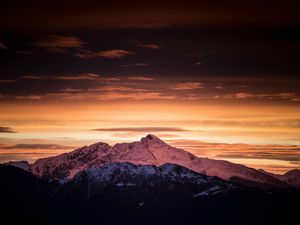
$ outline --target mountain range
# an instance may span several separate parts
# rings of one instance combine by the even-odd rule
[[[276,188],[300,187],[300,170],[295,170],[283,175],[272,174],[262,170],[258,170],[241,165],[222,160],[217,160],[205,158],[200,158],[185,150],[173,147],[164,142],[154,135],[150,134],[138,141],[127,143],[116,144],[112,147],[106,143],[101,142],[79,148],[71,152],[52,157],[38,159],[35,163],[29,164],[26,162],[9,162],[8,165],[13,165],[24,169],[39,177],[51,179],[69,180],[79,173],[94,168],[98,168],[104,165],[114,163],[128,162],[137,165],[153,165],[158,166],[169,163],[180,165],[198,173],[209,176],[214,176],[224,180],[249,186],[258,187],[265,189]]]
[[[297,209],[296,205],[300,200],[299,177],[299,171],[294,170],[282,175],[275,175],[262,170],[257,170],[225,161],[200,158],[182,149],[175,148],[167,144],[154,135],[148,135],[139,141],[128,143],[123,143],[112,146],[102,142],[80,148],[65,154],[41,159],[32,164],[25,161],[11,162],[0,164],[0,197],[1,201],[0,208],[2,220],[15,224],[50,225],[54,224],[105,225],[129,224],[133,225],[144,224],[198,224],[207,225],[228,224],[232,225],[291,224],[297,219]]]

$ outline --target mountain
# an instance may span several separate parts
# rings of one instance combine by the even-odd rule
[[[298,217],[298,208],[296,207],[300,200],[300,189],[279,189],[266,191],[253,188],[242,187],[221,179],[200,174],[178,165],[172,164],[165,164],[160,166],[148,165],[136,165],[126,162],[106,164],[100,167],[90,168],[77,173],[72,179],[67,179],[62,182],[53,181],[39,178],[28,172],[16,167],[5,165],[0,165],[0,200],[1,219],[12,224],[22,224],[45,225],[58,224],[75,225],[116,225],[120,224],[129,225],[137,225],[141,224],[148,225],[156,224],[160,225],[171,224],[177,225],[188,224],[215,225],[224,224],[236,225],[270,224],[294,224]]]
[[[284,190],[263,191],[258,189],[246,188],[235,185],[215,177],[211,177],[199,174],[181,166],[172,164],[165,164],[160,166],[146,165],[134,165],[130,163],[112,163],[96,168],[91,168],[83,171],[74,176],[71,180],[64,183],[56,193],[52,203],[50,219],[53,225],[57,219],[56,215],[58,211],[62,217],[58,220],[64,224],[126,224],[144,224],[148,225],[155,224],[199,224],[206,225],[229,224],[233,225],[274,224],[292,224],[297,217],[297,207],[291,205],[299,203],[300,193],[298,189]]]
[[[199,173],[210,176],[215,176],[227,181],[231,180],[235,182],[242,183],[248,186],[256,186],[264,188],[284,188],[290,186],[285,183],[267,174],[246,166],[232,163],[227,161],[204,158],[200,158],[185,150],[173,147],[167,144],[154,135],[150,134],[140,140],[130,143],[123,143],[112,146],[102,142],[97,143],[77,149],[71,152],[52,157],[39,159],[31,165],[30,171],[39,177],[55,179],[70,179],[80,172],[92,168],[97,168],[107,164],[119,162],[128,162],[137,165],[161,165],[167,163],[177,164]]]
[[[23,169],[12,166],[0,164],[0,178],[1,182],[0,189],[0,196],[1,202],[0,206],[1,216],[2,221],[9,221],[10,224],[38,224],[39,218],[39,213],[37,188],[38,178],[32,174],[23,170]]]
[[[284,174],[273,174],[263,170],[259,170],[262,172],[271,176],[288,184],[293,187],[300,187],[300,170],[296,169],[288,171]]]
[[[10,161],[3,164],[6,165],[7,165],[16,167],[24,170],[28,172],[30,171],[30,164],[26,161]]]
[[[294,170],[288,171],[288,172],[282,175],[276,176],[276,178],[278,178],[283,181],[289,184],[294,187],[300,187],[300,170],[296,169]]]
[[[141,190],[145,191],[148,188],[163,189],[163,187],[168,187],[168,190],[173,189],[173,191],[180,188],[180,194],[187,194],[191,196],[196,197],[225,193],[236,188],[233,184],[216,177],[211,177],[197,173],[186,168],[175,164],[164,164],[160,166],[148,165],[136,165],[126,162],[124,163],[115,163],[107,164],[103,166],[95,168],[91,168],[80,172],[73,177],[70,181],[64,184],[60,191],[69,195],[74,191],[81,192],[80,198],[89,199],[102,191],[108,187],[112,188],[115,187],[122,189],[135,189],[136,191]],[[83,190],[87,190],[84,193]]]

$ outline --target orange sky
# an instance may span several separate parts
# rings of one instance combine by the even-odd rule
[[[30,1],[16,2],[12,0],[0,6],[0,161],[25,159],[32,162],[38,158],[69,151],[77,147],[100,141],[111,143],[135,141],[151,132],[173,145],[184,148],[199,156],[226,160],[281,173],[293,168],[299,168],[300,124],[300,66],[299,7],[289,2],[274,0],[244,2],[235,0],[219,1],[203,1],[189,0],[181,2],[171,1],[83,1]]]
[[[113,144],[119,142],[125,142],[137,140],[148,133],[153,133],[174,146],[185,148],[198,156],[229,160],[233,162],[245,164],[254,167],[282,173],[292,168],[299,168],[299,147],[290,145],[300,145],[298,117],[300,110],[297,105],[287,105],[252,103],[227,103],[207,101],[160,100],[144,100],[102,101],[91,103],[80,101],[70,101],[62,100],[54,102],[50,101],[20,101],[1,103],[2,109],[0,113],[2,127],[11,127],[17,133],[2,133],[0,138],[1,146],[0,154],[2,161],[16,159],[24,159],[33,161],[40,157],[45,157],[49,155],[55,155],[85,145],[100,141],[104,141]],[[213,144],[211,143],[245,143],[243,144]],[[59,146],[45,146],[53,143]],[[18,144],[27,144],[28,146],[18,146]]]

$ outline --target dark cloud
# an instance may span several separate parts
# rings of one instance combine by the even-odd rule
[[[44,79],[40,76],[30,75],[26,75],[19,78],[21,79],[36,80]]]
[[[124,86],[111,85],[107,85],[105,86],[101,86],[103,87],[88,89],[91,91],[114,91],[131,92],[148,92],[148,90],[146,89],[130,87]]]
[[[236,102],[241,101],[283,101],[298,105],[299,97],[299,75],[300,37],[296,19],[291,20],[294,8],[289,4],[276,1],[268,2],[251,1],[246,4],[239,1],[211,1],[219,4],[195,1],[189,4],[173,2],[169,4],[163,2],[135,2],[114,4],[110,2],[72,3],[66,1],[47,3],[34,3],[30,0],[25,3],[10,3],[0,8],[0,25],[21,32],[1,32],[0,40],[4,40],[10,51],[0,51],[0,75],[1,101],[7,97],[13,99],[17,96],[21,99],[36,99],[48,93],[56,93],[64,89],[84,89],[95,88],[98,82],[123,81],[127,80],[136,81],[153,81],[152,92],[166,92],[164,84],[183,83],[191,83],[174,86],[173,92],[168,94],[180,100]],[[203,84],[204,88],[193,88],[192,82]],[[166,25],[152,30],[151,24]],[[30,52],[33,54],[16,54],[19,50]],[[145,25],[143,29],[137,28],[136,24]],[[189,97],[180,92],[190,92]],[[12,15],[17,18],[9,20]],[[237,30],[236,23],[240,24]],[[22,33],[24,28],[26,35]]]
[[[43,96],[39,96],[42,98],[46,97],[47,98],[54,99],[71,100],[84,101],[89,100],[98,101],[102,101],[125,100],[134,100],[138,101],[143,100],[166,100],[175,99],[175,96],[170,95],[159,92],[149,91],[142,91],[144,92],[136,91],[140,89],[130,89],[130,91],[124,91],[124,88],[118,87],[118,91],[115,86],[113,87],[115,91],[108,91],[103,89],[104,92],[97,92],[102,90],[101,89],[97,89],[91,90],[88,92],[73,92],[75,91],[67,92],[63,92],[49,93]],[[108,88],[112,90],[112,87]],[[123,92],[118,92],[121,91]]]
[[[0,127],[0,133],[18,133],[12,129],[14,128],[6,127]]]
[[[152,49],[160,49],[161,47],[157,44],[152,43],[144,44],[141,43],[136,46],[138,47]]]
[[[110,59],[118,59],[122,58],[126,56],[133,55],[135,54],[135,52],[126,50],[124,49],[111,49],[99,51],[91,50],[86,47],[87,43],[83,42],[79,37],[73,36],[63,36],[53,35],[44,38],[36,42],[35,46],[48,50],[46,51],[61,53],[68,53],[72,54],[76,57],[84,59],[89,59],[97,57],[100,57]],[[72,51],[69,50],[74,50]]]
[[[142,62],[140,63],[136,63],[129,65],[121,65],[124,67],[141,67],[150,66],[150,64],[148,63]]]
[[[12,83],[16,82],[16,80],[6,79],[0,79],[0,84],[2,83],[6,84],[4,83]]]
[[[240,93],[226,94],[222,96],[216,96],[216,98],[221,97],[219,98],[232,99],[251,99],[255,98],[262,99],[289,99],[293,101],[300,101],[300,100],[296,93],[287,92],[279,93],[273,93],[267,94],[263,93],[255,94],[257,93],[238,92]]]
[[[174,127],[115,127],[113,128],[104,128],[94,129],[90,131],[100,131],[117,132],[146,132],[150,133],[159,132],[179,132],[188,131],[182,128]]]
[[[62,76],[57,76],[53,77],[53,79],[62,80],[97,80],[101,78],[100,75],[93,73],[85,73],[83,74],[76,75]]]
[[[112,75],[108,76],[95,73],[80,73],[78,74],[57,75],[44,77],[42,76],[23,76],[16,80],[9,81],[5,80],[4,84],[16,83],[20,90],[14,87],[8,86],[10,92],[5,92],[4,88],[0,99],[35,100],[47,99],[84,100],[142,100],[149,99],[186,101],[234,102],[236,103],[247,102],[277,102],[293,104],[299,104],[300,100],[300,92],[291,88],[291,91],[282,92],[290,85],[282,82],[282,86],[273,85],[279,90],[264,90],[264,87],[257,89],[257,84],[250,81],[247,87],[248,92],[244,92],[245,86],[236,84],[240,82],[207,80],[199,82],[194,79],[186,79],[183,81],[179,78],[168,79],[166,83],[165,77],[159,78],[154,76],[142,75],[131,75],[126,76],[120,75]],[[29,83],[32,83],[36,88],[32,89]],[[21,92],[28,87],[28,93]],[[213,125],[215,121],[209,121]]]
[[[188,0],[183,2],[166,0],[162,1],[138,1],[134,0],[129,3],[118,0],[104,2],[94,1],[74,2],[69,0],[57,1],[56,0],[39,2],[31,0],[24,2],[13,1],[1,5],[0,18],[0,27],[2,30],[17,31],[48,30],[65,30],[107,28],[156,28],[170,26],[189,26],[196,25],[204,27],[210,27],[215,26],[220,27],[250,27],[257,26],[261,27],[297,25],[299,22],[297,2],[293,1],[267,0],[263,1],[254,0],[246,3],[236,0],[230,0],[225,2],[220,0],[204,1]]]

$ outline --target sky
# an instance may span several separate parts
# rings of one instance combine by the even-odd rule
[[[300,66],[300,19],[296,3],[291,1],[193,1],[189,0],[179,3],[172,1],[110,1],[104,3],[100,1],[29,1],[22,2],[12,1],[0,2],[0,161],[25,160],[32,162],[39,158],[60,154],[81,146],[103,141],[111,144],[138,140],[147,134],[152,133],[174,146],[186,149],[199,156],[226,160],[282,174],[291,169],[300,168]]]

